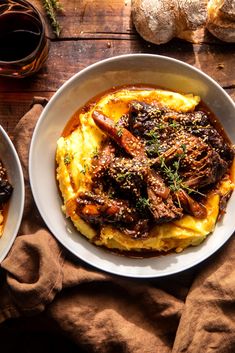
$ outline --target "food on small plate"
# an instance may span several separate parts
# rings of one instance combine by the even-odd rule
[[[180,252],[190,246],[199,245],[214,229],[216,223],[226,210],[226,204],[234,188],[232,173],[234,157],[234,150],[217,119],[201,101],[200,97],[189,94],[182,94],[152,87],[138,86],[128,86],[116,88],[96,97],[76,112],[69,121],[57,143],[56,161],[57,165],[56,174],[63,201],[62,208],[66,216],[70,218],[79,232],[94,244],[126,255],[137,256],[154,255],[171,251]]]
[[[0,159],[0,236],[2,236],[3,232],[4,225],[6,218],[7,214],[7,210],[8,202],[11,196],[13,189],[12,185],[9,182],[7,178],[7,173]]]

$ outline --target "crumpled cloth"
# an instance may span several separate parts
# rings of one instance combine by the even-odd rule
[[[99,271],[86,265],[68,253],[50,233],[40,216],[33,200],[29,184],[28,167],[28,154],[30,141],[35,124],[45,104],[45,100],[36,98],[31,109],[20,121],[15,130],[15,144],[23,166],[26,188],[26,201],[23,219],[19,234],[15,241],[11,250],[1,265],[0,282],[0,348],[1,351],[1,334],[10,320],[17,328],[17,322],[22,322],[22,318],[30,317],[31,323],[37,322],[37,327],[40,331],[40,323],[53,322],[58,330],[77,347],[77,352],[102,353],[166,353],[170,352],[203,353],[215,352],[222,353],[235,352],[235,241],[233,236],[222,249],[200,265],[180,274],[160,279],[142,280],[123,278]],[[56,352],[60,352],[59,346]]]

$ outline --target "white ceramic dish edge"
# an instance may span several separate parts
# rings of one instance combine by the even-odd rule
[[[13,243],[16,237],[21,223],[24,207],[25,192],[24,185],[24,180],[23,173],[20,161],[18,155],[12,142],[7,134],[4,129],[0,125],[0,137],[2,137],[2,148],[5,152],[2,156],[0,152],[0,157],[6,167],[8,176],[10,181],[14,187],[13,193],[9,202],[9,208],[5,225],[4,226],[3,234],[0,240],[0,263],[4,260],[12,246]],[[14,169],[11,168],[14,164]],[[1,147],[0,150],[1,153]]]

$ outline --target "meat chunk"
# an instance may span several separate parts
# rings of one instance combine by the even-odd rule
[[[116,186],[122,191],[134,195],[136,199],[140,197],[143,189],[146,183],[146,179],[148,172],[149,168],[148,164],[143,160],[136,158],[131,159],[125,158],[119,158],[114,159],[110,164],[107,171],[107,175],[111,180],[115,182]]]
[[[215,128],[211,123],[209,117],[205,112],[201,111],[197,111],[193,113],[180,114],[178,117],[179,122],[191,133],[196,136],[201,137],[203,141],[207,143],[224,159],[228,161],[232,161],[234,157],[234,151],[232,147]]]
[[[11,184],[5,179],[0,179],[0,205],[8,201],[10,198],[13,191],[13,188]]]
[[[230,166],[234,156],[234,152],[232,148],[211,124],[207,115],[203,112],[199,111],[188,113],[179,113],[166,109],[161,109],[157,106],[133,102],[130,109],[130,120],[129,118],[130,129],[136,134],[138,134],[145,143],[146,152],[151,159],[153,165],[160,166],[163,158],[166,164],[172,164],[179,159],[179,156],[184,154],[184,158],[180,158],[181,162],[179,173],[183,179],[186,186],[198,189],[214,184],[222,178]],[[184,151],[181,150],[183,145]]]
[[[131,156],[134,157],[137,155],[140,156],[145,156],[145,152],[144,147],[138,138],[137,138],[132,134],[125,128],[120,126],[118,127],[113,121],[103,114],[96,111],[94,111],[92,115],[94,121],[98,127],[108,135]]]
[[[7,179],[6,171],[3,165],[0,160],[0,206],[4,203],[8,201],[10,198],[13,191],[13,187],[12,186]]]
[[[196,218],[201,219],[205,218],[207,215],[207,211],[204,205],[196,201],[186,193],[186,191],[182,189],[179,189],[175,194],[175,196],[179,201],[180,204],[185,211]]]
[[[148,236],[150,227],[156,224],[173,221],[180,218],[186,213],[198,218],[204,218],[208,215],[203,204],[204,197],[200,189],[214,186],[228,171],[234,157],[234,152],[232,148],[212,125],[207,114],[201,111],[186,113],[175,112],[159,105],[133,101],[130,105],[129,113],[125,115],[116,123],[100,112],[95,110],[92,115],[95,123],[110,140],[106,138],[98,156],[93,159],[93,170],[91,191],[78,194],[76,200],[76,212],[85,220],[94,225],[112,224],[128,236],[135,238],[143,238]],[[68,205],[67,212],[73,212],[74,204]]]
[[[87,192],[80,192],[77,196],[76,200],[77,204],[77,213],[85,220],[89,222],[95,224],[120,222],[118,223],[126,224],[134,222],[138,220],[138,215],[134,208],[132,208],[127,200],[121,200],[111,199],[106,196],[108,195],[99,195]]]
[[[168,222],[179,218],[183,216],[182,208],[177,207],[174,203],[170,194],[170,190],[165,185],[162,179],[155,171],[151,171],[151,172],[148,176],[148,181],[147,192],[150,205],[150,209],[156,223]]]
[[[181,159],[181,163],[179,173],[183,177],[184,181],[184,185],[187,185],[189,187],[199,189],[204,187],[215,183],[220,180],[225,173],[228,168],[228,163],[220,157],[217,151],[213,149],[210,145],[204,142],[202,138],[193,135],[187,132],[182,132],[175,138],[175,145],[183,145],[185,149],[184,158]]]
[[[92,179],[96,187],[100,186],[100,179],[105,173],[109,167],[110,164],[115,157],[115,149],[111,142],[109,141],[103,144],[100,150],[98,155],[93,158],[93,168]]]

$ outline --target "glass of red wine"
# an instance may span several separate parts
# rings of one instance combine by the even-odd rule
[[[30,75],[36,72],[40,69],[47,58],[49,51],[49,42],[45,32],[45,23],[39,11],[30,3],[24,0],[1,0],[0,3],[0,76],[6,76],[20,78]]]

